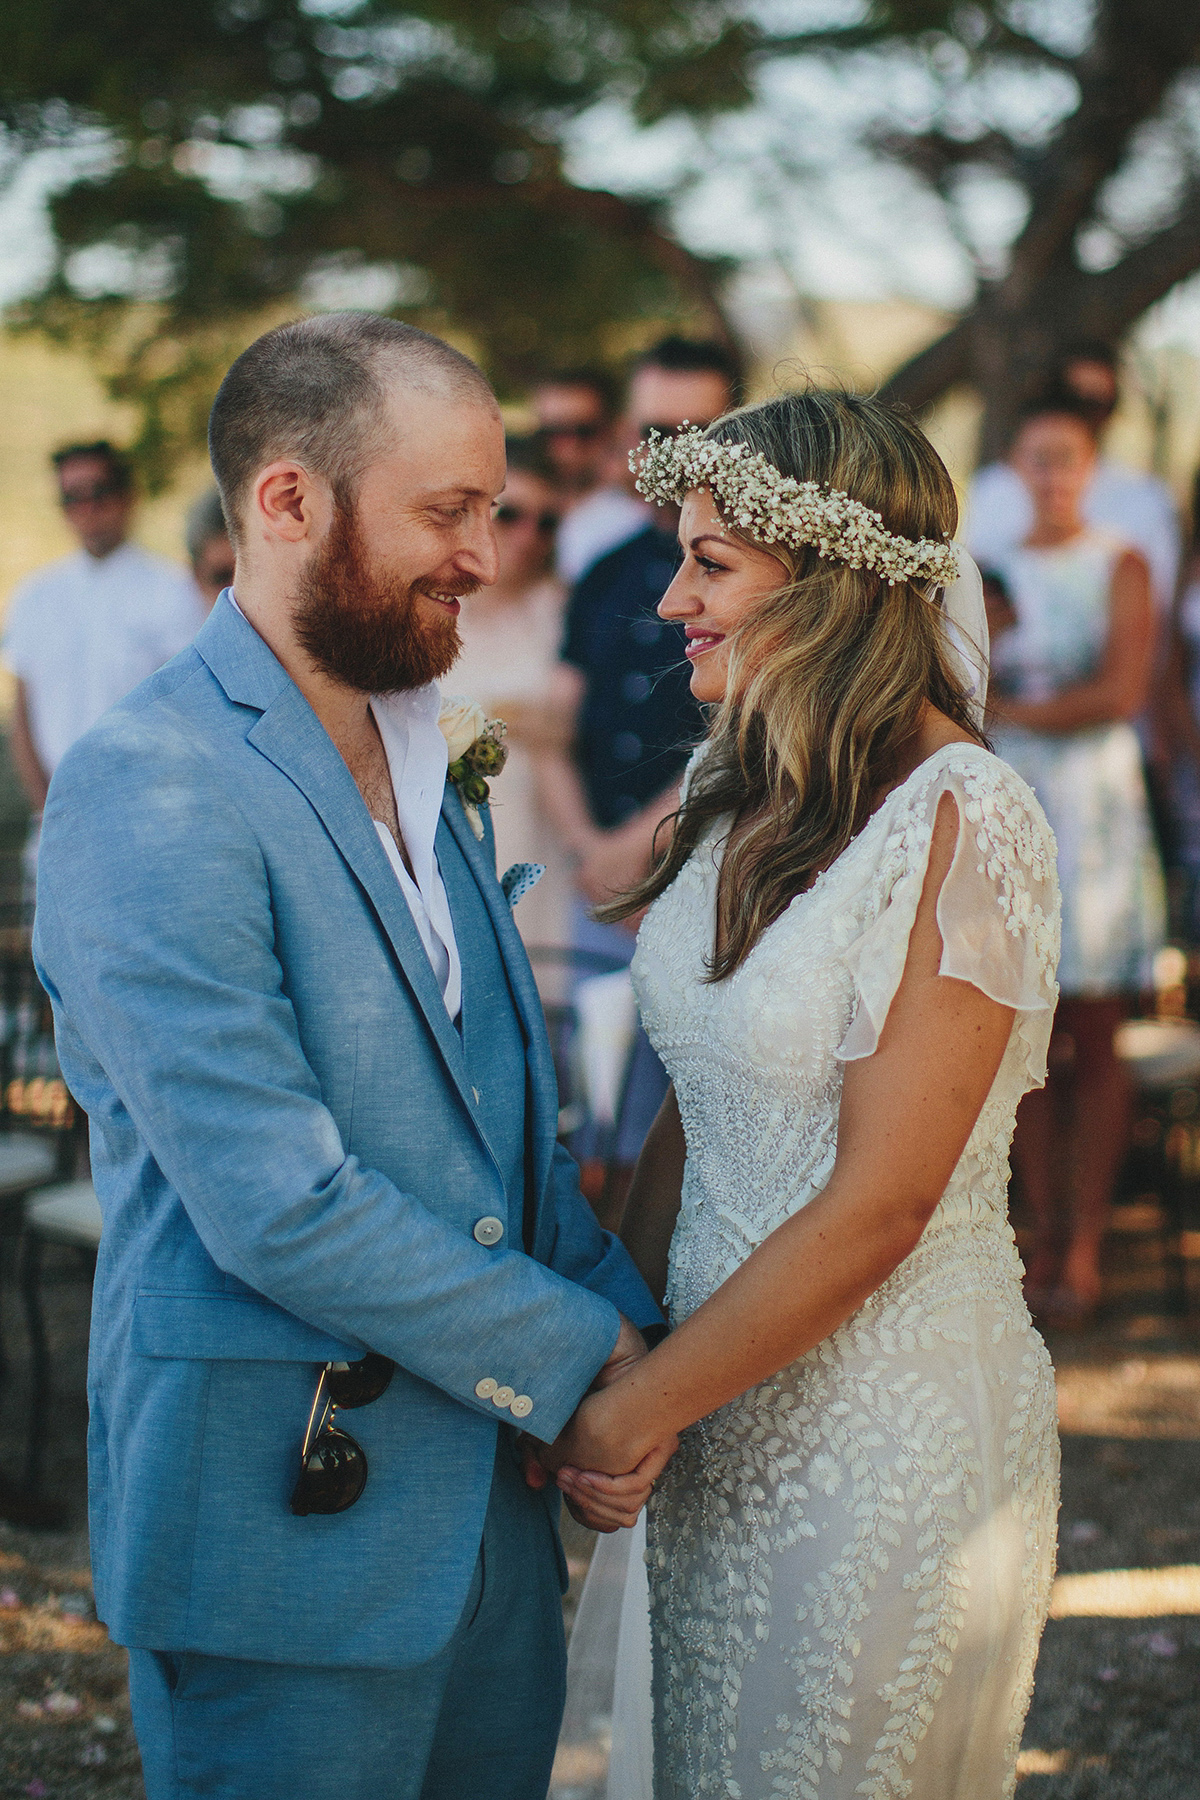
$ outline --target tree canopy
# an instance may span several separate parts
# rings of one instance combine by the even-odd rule
[[[1006,186],[1024,219],[997,267],[977,258],[977,296],[954,328],[893,377],[892,391],[921,406],[958,382],[974,382],[988,397],[987,448],[1001,441],[1016,403],[1066,339],[1085,333],[1114,341],[1166,289],[1200,265],[1200,11],[1191,0],[1099,0],[1063,34],[1064,0],[848,0],[817,17],[818,0],[292,0],[203,0],[173,8],[155,0],[1,0],[0,110],[10,171],[36,152],[72,146],[80,162],[51,205],[58,257],[44,288],[17,309],[18,321],[88,343],[114,391],[141,406],[141,455],[152,477],[197,437],[219,368],[263,319],[305,305],[366,304],[469,338],[502,391],[514,392],[545,365],[615,355],[649,322],[668,320],[723,334],[722,261],[691,255],[671,231],[666,193],[634,198],[573,183],[564,149],[574,122],[600,101],[618,102],[643,124],[682,115],[705,122],[755,104],[767,68],[793,57],[878,73],[880,104],[864,127],[874,153],[910,169],[959,221],[964,184],[981,175]],[[935,97],[918,126],[888,117],[888,77],[897,56],[920,61]],[[1021,78],[1056,82],[1057,106],[1032,128],[994,97]]]

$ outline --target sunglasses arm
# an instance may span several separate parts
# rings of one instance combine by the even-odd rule
[[[330,1365],[325,1363],[321,1369],[303,1442],[301,1453],[301,1462],[302,1468],[306,1463],[313,1443],[324,1428],[329,1411],[331,1410],[326,1388]]]

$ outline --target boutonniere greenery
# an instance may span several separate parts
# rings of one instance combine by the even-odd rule
[[[438,722],[447,743],[448,759],[447,778],[457,790],[474,835],[482,841],[483,825],[477,808],[489,799],[491,780],[503,770],[508,756],[507,727],[502,719],[489,719],[480,704],[462,698],[448,697],[443,700]]]

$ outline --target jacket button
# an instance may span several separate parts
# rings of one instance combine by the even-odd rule
[[[497,1393],[498,1385],[492,1377],[484,1377],[477,1383],[474,1390],[477,1397],[484,1401],[491,1398]]]
[[[527,1418],[533,1409],[533,1403],[531,1397],[523,1395],[516,1395],[510,1403],[509,1410],[514,1417],[521,1419]]]
[[[491,1396],[492,1402],[496,1407],[503,1409],[509,1408],[515,1396],[513,1388],[507,1386],[499,1386]]]
[[[473,1229],[473,1236],[478,1243],[486,1247],[494,1245],[500,1241],[504,1234],[504,1226],[501,1220],[494,1216],[485,1216],[476,1223]]]

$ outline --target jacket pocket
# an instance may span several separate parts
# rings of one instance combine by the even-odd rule
[[[263,1298],[211,1292],[181,1292],[140,1290],[135,1298],[130,1342],[134,1352],[148,1357],[185,1360],[324,1361],[355,1361],[365,1354],[364,1348],[338,1340]]]

